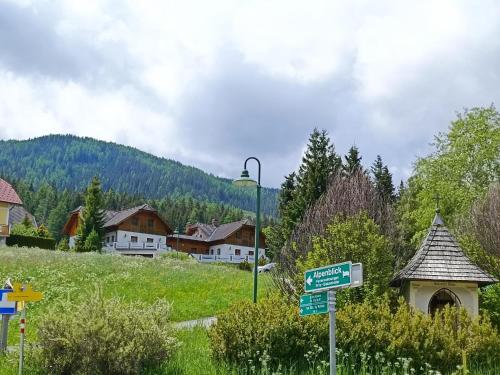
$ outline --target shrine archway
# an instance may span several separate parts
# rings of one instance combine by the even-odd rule
[[[428,309],[428,313],[432,315],[437,311],[442,309],[448,305],[454,307],[461,307],[461,302],[458,296],[451,290],[446,288],[442,288],[435,292],[431,298],[429,302]]]

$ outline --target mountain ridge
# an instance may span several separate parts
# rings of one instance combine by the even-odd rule
[[[166,196],[187,196],[208,201],[229,204],[250,211],[255,211],[255,189],[241,189],[233,186],[230,179],[219,177],[193,166],[185,165],[178,161],[154,155],[133,147],[87,137],[56,134],[20,140],[0,140],[0,175],[10,179],[23,179],[36,187],[45,181],[60,189],[83,190],[94,175],[99,175],[104,188],[141,196],[145,198],[160,198]],[[267,215],[276,216],[277,197],[278,189],[262,188],[262,212]]]

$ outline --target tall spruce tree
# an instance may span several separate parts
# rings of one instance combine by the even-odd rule
[[[395,197],[394,194],[394,187],[392,181],[392,175],[389,171],[387,165],[383,164],[381,156],[377,154],[377,157],[372,166],[371,171],[373,175],[376,189],[380,195],[386,202],[393,201]]]
[[[78,228],[77,239],[75,246],[76,251],[89,251],[100,250],[100,246],[96,244],[102,244],[104,219],[103,195],[101,189],[101,184],[99,178],[95,176],[88,187],[85,194],[85,203]]]
[[[280,210],[282,222],[281,227],[282,232],[281,237],[286,240],[289,236],[297,223],[301,220],[305,210],[319,198],[326,190],[330,176],[338,171],[341,166],[341,159],[336,153],[326,130],[319,131],[315,128],[311,135],[297,175],[293,174],[289,175],[283,184],[280,196]]]
[[[329,177],[341,167],[341,158],[335,153],[333,144],[330,143],[330,139],[326,130],[319,131],[315,128],[309,139],[308,147],[302,161],[297,177],[298,189],[306,204],[308,206],[319,198],[326,189]]]
[[[345,160],[342,166],[342,171],[344,175],[349,176],[353,175],[357,170],[362,169],[362,167],[361,162],[362,158],[359,153],[359,149],[355,146],[353,144],[349,150],[347,155],[343,156]]]
[[[71,202],[70,193],[66,190],[59,194],[57,205],[50,212],[48,217],[47,226],[50,233],[52,237],[57,241],[61,240],[62,234],[61,230],[65,223],[68,218],[68,213],[71,208]]]
[[[285,177],[285,181],[281,185],[281,187],[278,198],[278,205],[280,215],[283,216],[289,204],[293,199],[297,183],[296,178],[296,173],[292,172],[291,174]]]

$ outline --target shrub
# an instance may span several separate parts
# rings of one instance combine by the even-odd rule
[[[318,322],[318,319],[298,319],[298,308],[292,307],[283,299],[277,296],[272,296],[261,300],[256,304],[246,301],[238,302],[219,316],[216,324],[210,329],[209,334],[211,340],[213,356],[218,360],[223,360],[235,364],[247,364],[251,362],[258,363],[258,354],[266,352],[274,364],[295,362],[299,359],[304,359],[304,354],[316,343],[326,348],[328,336],[327,322],[323,321],[319,324],[311,324],[311,322]]]
[[[238,268],[241,270],[248,271],[252,271],[252,266],[248,261],[244,260],[238,264]]]
[[[268,263],[266,258],[264,257],[260,257],[258,261],[258,265],[261,266],[263,266],[267,264]]]
[[[67,237],[63,237],[59,242],[56,248],[56,250],[66,252],[70,251],[68,238]]]
[[[381,232],[379,227],[365,212],[346,219],[337,215],[327,227],[323,236],[313,238],[313,248],[305,257],[297,261],[297,272],[293,281],[297,290],[303,290],[304,281],[303,276],[306,270],[330,264],[338,263],[350,260],[354,263],[359,262],[363,263],[364,284],[361,288],[341,290],[338,294],[338,303],[340,307],[347,302],[360,302],[366,298],[375,300],[384,294],[388,289],[389,282],[393,273],[392,265],[394,260],[390,248],[390,242]]]
[[[55,240],[50,238],[45,238],[33,236],[21,235],[16,234],[12,234],[7,238],[6,243],[8,246],[31,247],[35,248],[36,247],[44,249],[53,250],[55,249]]]
[[[384,357],[387,363],[394,363],[404,358],[410,359],[412,368],[418,369],[431,367],[443,371],[456,370],[456,366],[461,365],[465,359],[468,364],[495,367],[500,365],[500,339],[499,334],[492,326],[488,318],[483,316],[473,319],[463,310],[448,307],[432,316],[412,310],[401,298],[396,309],[391,311],[389,298],[385,297],[377,303],[348,304],[337,312],[337,346],[355,367],[368,363],[368,367],[380,364],[380,358]],[[210,335],[214,357],[228,362],[242,364],[251,362],[256,363],[257,353],[267,353],[274,364],[290,365],[290,361],[295,361],[297,366],[310,356],[310,350],[316,345],[322,349],[317,360],[327,360],[328,352],[328,320],[326,315],[303,318],[298,317],[298,309],[277,296],[256,303],[244,302],[234,305],[220,316],[218,322],[210,331]]]
[[[147,368],[154,368],[170,358],[177,345],[176,339],[172,337],[172,330],[169,323],[170,305],[161,299],[152,305],[140,303],[126,304],[117,298],[105,300],[99,289],[83,303],[75,304],[67,303],[54,307],[41,323],[38,330],[39,348],[37,355],[41,368],[51,374],[137,374]]]

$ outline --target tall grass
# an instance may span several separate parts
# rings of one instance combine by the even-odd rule
[[[101,286],[105,297],[119,297],[126,302],[140,301],[153,304],[158,298],[163,298],[172,303],[172,321],[181,321],[213,316],[237,300],[252,299],[252,274],[232,267],[208,264],[201,264],[189,259],[170,257],[148,258],[88,253],[67,253],[36,249],[0,247],[0,283],[10,276],[14,280],[30,280],[34,290],[42,291],[45,297],[39,302],[28,305],[27,328],[28,341],[36,341],[36,329],[41,318],[55,302],[66,299],[78,301],[86,297],[96,284]],[[9,344],[13,345],[18,343],[18,316],[10,320]],[[259,294],[264,295],[269,284],[267,275],[260,275]]]

